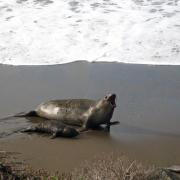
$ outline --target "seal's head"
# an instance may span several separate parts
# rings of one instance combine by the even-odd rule
[[[105,124],[109,123],[114,111],[114,109],[116,106],[116,95],[114,94],[109,94],[107,95],[98,101],[97,102],[95,106],[91,107],[91,109],[89,111],[90,116],[89,117],[89,121],[87,123],[87,127],[98,126],[101,124]]]
[[[115,108],[116,106],[116,94],[109,94],[105,96],[103,100],[107,102],[106,103],[110,104],[112,108]]]
[[[97,105],[96,106],[96,107],[105,109],[109,111],[110,110],[114,110],[114,109],[116,106],[116,101],[115,103],[116,99],[116,94],[109,94],[105,96],[105,97],[98,101]]]
[[[63,131],[62,132],[61,136],[66,137],[75,137],[80,134],[79,133],[75,128],[68,127],[64,127]]]

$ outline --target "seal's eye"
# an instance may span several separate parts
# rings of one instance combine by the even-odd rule
[[[104,99],[107,99],[108,97],[106,95]]]

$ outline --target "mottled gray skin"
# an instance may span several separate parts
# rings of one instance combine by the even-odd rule
[[[37,116],[49,119],[57,120],[68,125],[74,125],[83,127],[83,129],[87,129],[97,127],[101,125],[102,124],[106,124],[108,129],[110,128],[111,123],[110,121],[112,117],[114,110],[116,106],[115,102],[116,96],[115,94],[108,94],[108,95],[101,99],[97,101],[85,99],[80,99],[58,100],[53,100],[40,104],[35,111]]]
[[[22,131],[23,132],[35,132],[51,134],[52,136],[52,138],[61,137],[66,137],[70,138],[75,137],[78,135],[79,135],[79,133],[75,128],[69,127],[65,125],[60,122],[56,121],[44,121],[40,123],[39,123],[36,125],[34,125]]]

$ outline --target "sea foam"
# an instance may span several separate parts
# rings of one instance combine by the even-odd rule
[[[87,0],[7,0],[0,0],[0,63],[4,64],[19,65],[37,65],[60,64],[82,60],[86,60],[90,62],[103,61],[111,62],[118,61],[116,62],[143,64],[159,64],[180,65],[180,0]]]

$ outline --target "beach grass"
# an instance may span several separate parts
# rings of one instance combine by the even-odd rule
[[[113,153],[107,154],[103,154],[99,157],[95,157],[92,161],[85,161],[79,168],[75,168],[73,171],[65,173],[59,172],[52,174],[43,169],[35,170],[28,165],[23,162],[18,162],[17,158],[11,153],[1,151],[0,154],[0,179],[5,180],[17,180],[21,179],[36,180],[89,180],[145,180],[149,174],[153,171],[153,167],[146,167],[139,162],[135,160],[131,160],[124,155],[117,155]]]

